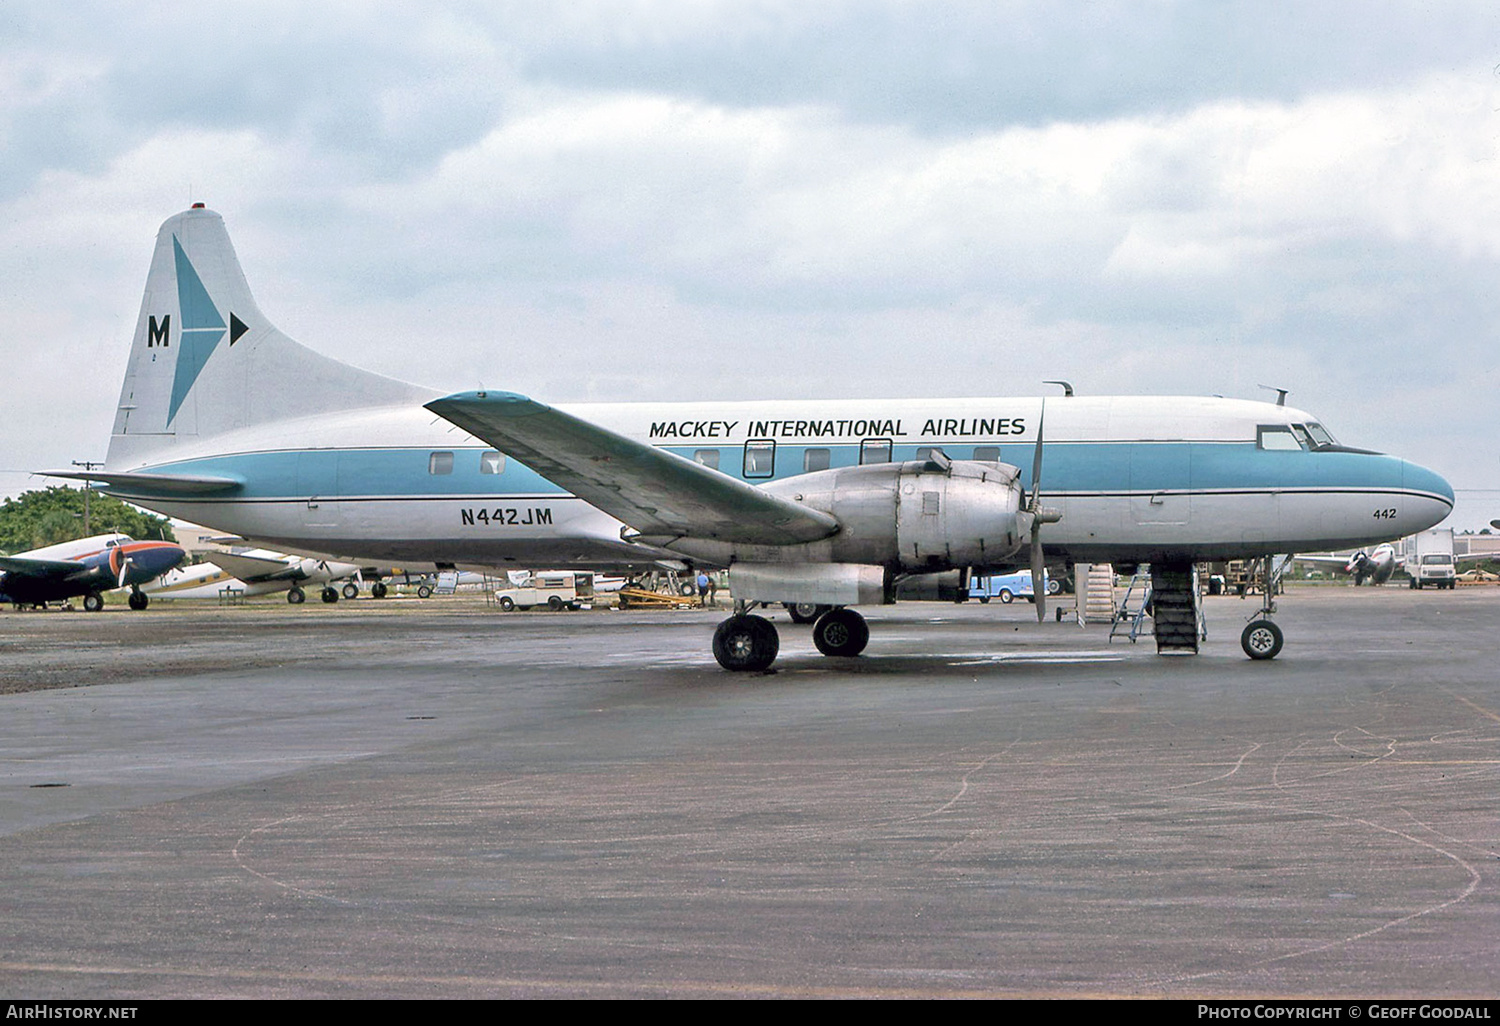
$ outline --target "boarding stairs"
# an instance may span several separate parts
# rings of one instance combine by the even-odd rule
[[[1090,622],[1112,622],[1115,617],[1114,586],[1114,570],[1112,564],[1078,564],[1075,568],[1076,611],[1078,623],[1082,626]]]
[[[1197,654],[1200,640],[1206,640],[1206,626],[1202,614],[1197,567],[1189,563],[1153,564],[1150,569],[1150,602],[1158,653]]]

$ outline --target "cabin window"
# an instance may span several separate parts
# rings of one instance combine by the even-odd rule
[[[804,472],[815,472],[829,469],[831,465],[831,450],[827,448],[815,447],[804,450]]]
[[[437,451],[429,454],[429,475],[447,475],[453,473],[454,453],[450,451]]]
[[[712,469],[718,469],[720,460],[720,450],[715,448],[713,449],[699,449],[695,451],[693,457],[694,461]]]
[[[1000,446],[975,446],[973,452],[973,458],[976,461],[995,462],[1000,462]]]
[[[860,454],[860,465],[891,463],[892,449],[892,442],[888,439],[867,439],[862,442]]]
[[[490,450],[482,453],[480,459],[480,473],[488,475],[498,475],[503,472],[505,463],[504,455],[498,451]]]
[[[1289,425],[1263,425],[1258,428],[1258,448],[1270,451],[1301,451],[1304,447]]]
[[[768,478],[774,475],[775,442],[771,440],[747,442],[744,450],[743,473],[745,478]]]

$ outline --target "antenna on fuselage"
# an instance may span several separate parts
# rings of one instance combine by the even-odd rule
[[[1045,380],[1044,384],[1055,384],[1063,387],[1065,397],[1072,397],[1074,393],[1073,385],[1065,380]]]
[[[1278,397],[1276,403],[1279,406],[1285,406],[1285,402],[1286,398],[1289,393],[1289,389],[1285,389],[1261,384],[1257,387],[1276,392]]]

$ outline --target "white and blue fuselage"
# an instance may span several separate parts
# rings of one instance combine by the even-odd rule
[[[1318,444],[1306,427],[1317,420],[1290,407],[1221,398],[1076,396],[1046,399],[1042,497],[1063,516],[1046,530],[1049,556],[1087,562],[1228,558],[1367,545],[1427,528],[1452,510],[1453,491],[1438,474],[1396,457]],[[221,492],[170,497],[136,491],[134,498],[162,512],[283,548],[354,559],[557,567],[646,563],[658,554],[621,540],[622,524],[412,403],[296,418],[213,437],[199,454],[193,445],[177,447],[169,459],[110,469],[234,479],[239,485]],[[1043,400],[1034,398],[581,404],[559,409],[761,485],[816,470],[916,458],[937,447],[953,460],[1001,461],[1019,467],[1027,491]]]

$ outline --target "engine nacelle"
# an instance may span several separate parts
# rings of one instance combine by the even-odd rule
[[[1018,519],[1022,501],[1017,469],[1008,465],[939,459],[832,469],[776,482],[766,489],[836,517],[841,529],[831,538],[804,548],[826,547],[825,561],[880,566],[907,573],[921,573],[1008,562],[1026,543]]]

